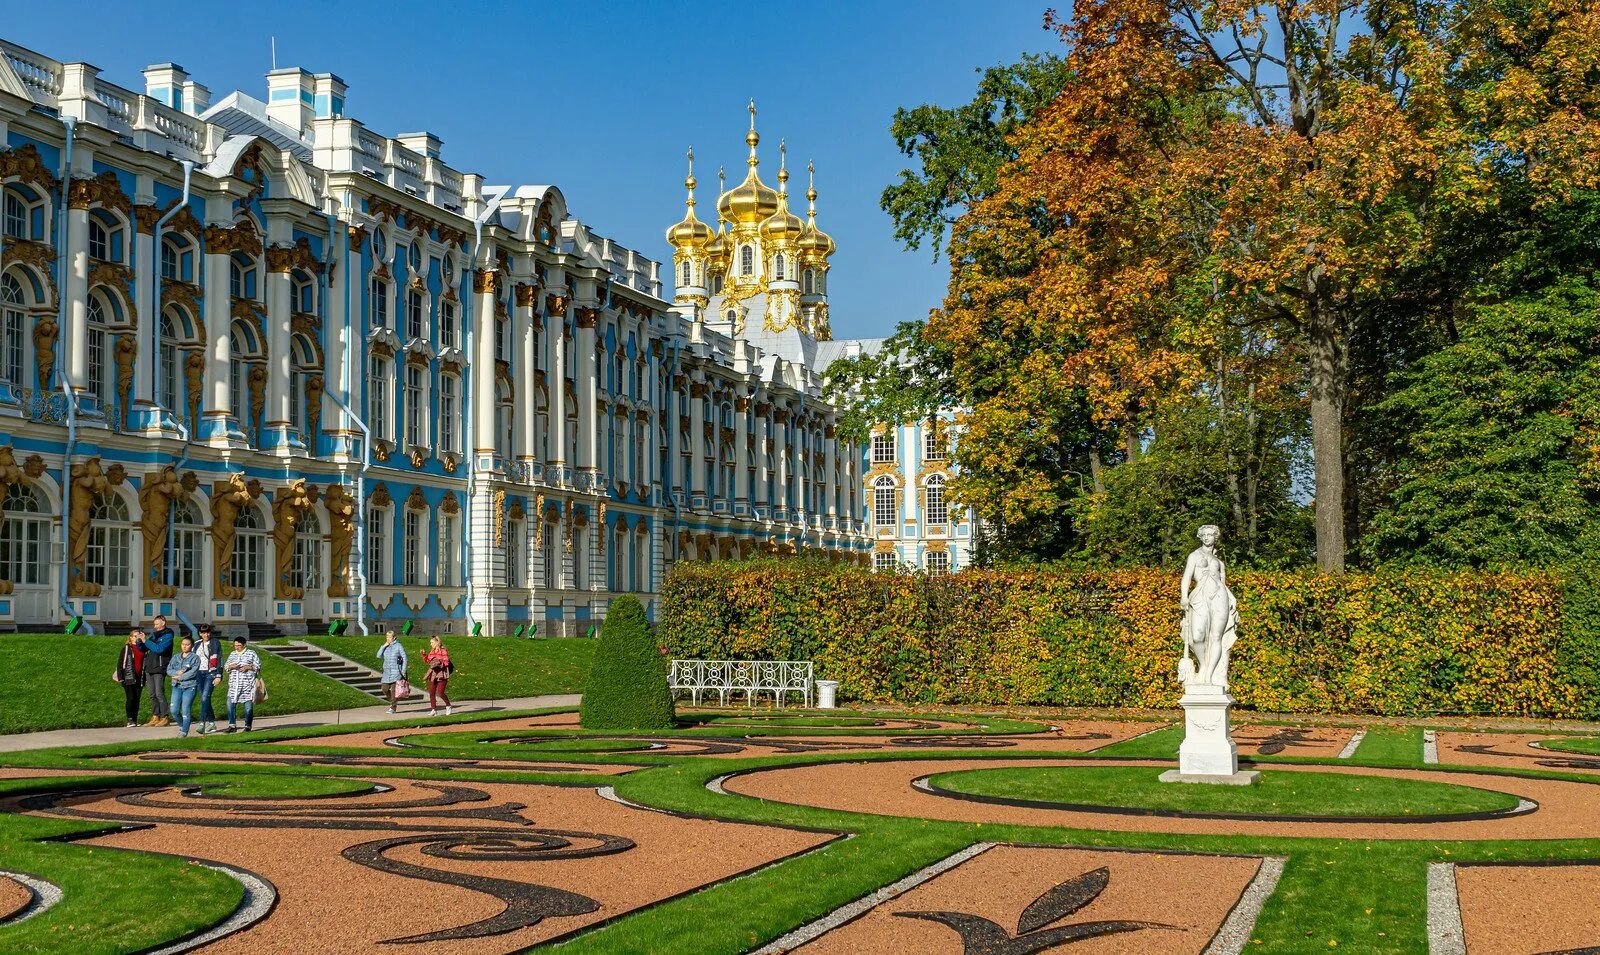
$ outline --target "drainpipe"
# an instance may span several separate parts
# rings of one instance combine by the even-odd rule
[[[68,428],[68,437],[62,456],[60,488],[61,496],[60,535],[62,550],[58,588],[58,608],[70,619],[73,615],[67,602],[69,567],[68,552],[70,547],[68,521],[71,487],[71,460],[76,442],[76,417],[75,400],[69,379],[68,348],[71,336],[68,326],[68,305],[65,294],[58,296],[58,339],[60,346],[58,380],[65,399]],[[67,211],[72,170],[72,156],[76,119],[69,116],[62,119],[65,132],[64,154],[56,237],[60,249],[59,288],[66,289],[65,272],[71,266],[67,260],[68,238],[68,218]],[[85,622],[84,627],[87,636],[94,633],[92,625]]]
[[[467,473],[467,515],[462,533],[461,552],[465,590],[465,632],[470,633],[474,589],[471,555],[472,528],[475,509],[475,491],[477,479],[475,422],[477,405],[486,397],[473,392],[470,400],[465,403],[463,428],[468,450],[466,455]],[[482,214],[474,219],[474,241],[468,264],[472,271],[476,272],[484,226],[495,213],[511,187],[491,187],[492,196]],[[477,361],[475,336],[477,300],[474,294],[472,321],[464,328],[469,367],[474,367]]]
[[[371,466],[371,439],[369,426],[351,407],[354,377],[353,319],[347,294],[344,308],[346,343],[344,351],[346,396],[341,399],[337,393],[325,387],[324,392],[343,411],[362,434],[362,465],[356,476],[354,521],[356,536],[353,559],[356,565],[357,595],[356,622],[363,636],[369,635],[365,612],[368,599],[366,565],[365,477]],[[333,211],[325,213],[328,224],[328,248],[325,258],[329,292],[333,286],[332,256],[336,246],[342,250],[344,273],[349,281],[349,243],[338,246],[337,219]],[[347,190],[344,204],[349,208],[350,194]]]
[[[160,404],[160,396],[157,381],[160,371],[160,317],[161,283],[164,279],[160,269],[162,233],[166,224],[189,205],[191,193],[193,162],[185,159],[181,163],[183,170],[182,190],[180,200],[158,220],[153,230],[153,301],[147,303],[147,313],[152,319],[152,372],[149,384],[152,405],[169,416],[180,436],[182,452],[174,464],[175,473],[188,462],[192,435],[179,413]],[[167,552],[170,558],[175,552],[175,522],[176,502],[175,498],[168,505]],[[198,639],[198,628],[183,612],[174,600],[174,614],[189,631],[192,638]],[[175,561],[169,559],[166,571],[166,583],[171,587],[175,580]]]

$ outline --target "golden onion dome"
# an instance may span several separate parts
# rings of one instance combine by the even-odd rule
[[[729,252],[729,244],[726,232],[720,227],[716,232],[706,248],[707,253],[712,256],[725,255]]]
[[[694,195],[697,181],[693,173],[693,148],[688,151],[689,170],[685,182],[687,193],[685,218],[669,228],[666,233],[666,239],[673,247],[682,249],[703,247],[711,241],[713,234],[711,227],[697,218],[695,211],[696,201]]]
[[[760,231],[762,236],[776,243],[783,243],[797,240],[804,231],[805,225],[801,219],[793,214],[789,209],[787,197],[787,184],[789,176],[786,167],[786,151],[784,145],[780,142],[780,169],[778,175],[779,185],[777,210],[760,224]]]
[[[797,244],[801,251],[816,256],[827,257],[832,255],[836,248],[834,241],[816,225],[816,202],[817,194],[814,184],[814,163],[808,163],[809,182],[807,191],[808,209],[807,221]]]
[[[718,212],[722,218],[736,225],[756,225],[773,215],[778,209],[778,194],[759,179],[757,149],[760,139],[755,126],[756,109],[753,100],[749,106],[750,125],[746,138],[749,151],[747,176],[739,185],[718,197]]]

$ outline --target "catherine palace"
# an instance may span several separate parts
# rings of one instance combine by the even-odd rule
[[[791,554],[939,574],[969,562],[976,520],[945,497],[956,416],[879,427],[865,447],[840,439],[822,387],[829,364],[882,343],[833,339],[828,284],[835,243],[819,224],[814,170],[762,149],[753,103],[742,151],[729,135],[728,166],[745,170],[720,180],[714,210],[698,213],[693,153],[689,154],[685,213],[652,256],[592,229],[552,185],[500,185],[447,165],[433,133],[379,134],[347,113],[347,85],[335,74],[275,68],[258,96],[236,91],[219,99],[174,63],[146,68],[141,92],[112,83],[86,62],[64,62],[0,40],[0,181],[4,188],[0,253],[0,629],[53,629],[75,620],[95,631],[116,631],[159,612],[231,631],[306,632],[340,621],[372,628],[412,621],[436,631],[553,635],[585,633],[616,594],[635,593],[652,608],[673,563]]]

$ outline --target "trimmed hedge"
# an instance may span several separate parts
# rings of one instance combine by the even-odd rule
[[[1180,649],[1178,575],[1151,569],[1096,571],[1057,568],[966,572],[951,576],[891,575],[826,562],[762,561],[677,565],[665,585],[657,638],[675,658],[814,660],[820,677],[840,680],[842,698],[867,702],[1018,705],[1174,707],[1180,694],[1175,672]],[[1580,718],[1600,716],[1600,605],[1593,582],[1538,573],[1387,571],[1332,576],[1295,572],[1245,572],[1229,577],[1240,604],[1240,633],[1231,664],[1232,692],[1242,706],[1258,710],[1403,716],[1474,714]]]
[[[639,730],[672,728],[675,721],[675,710],[668,682],[668,665],[653,636],[645,609],[636,598],[625,594],[611,603],[603,624],[582,695],[580,722],[584,728],[603,730]]]

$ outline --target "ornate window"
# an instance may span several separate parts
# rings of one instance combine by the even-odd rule
[[[786,258],[784,254],[780,252],[775,256],[774,263],[774,278],[777,280],[783,280],[785,276]]]
[[[496,401],[495,410],[496,434],[500,444],[499,453],[508,458],[515,453],[515,418],[513,397],[508,383],[502,380],[496,382]]]
[[[88,551],[84,579],[101,587],[124,588],[130,584],[130,550],[131,534],[129,512],[126,503],[116,493],[105,493],[97,499],[91,510]]]
[[[406,425],[405,430],[405,441],[408,446],[419,447],[426,445],[426,395],[424,379],[425,371],[422,367],[408,362],[405,366],[404,401]]]
[[[495,328],[495,358],[500,361],[509,361],[510,346],[509,323],[503,319],[496,319]]]
[[[587,535],[587,528],[574,528],[571,548],[573,564],[573,589],[580,590],[589,590],[589,570],[586,553]]]
[[[448,349],[457,347],[457,332],[456,305],[452,302],[441,302],[439,310],[440,344],[441,349]]]
[[[391,399],[388,368],[389,364],[388,360],[380,356],[369,357],[367,389],[367,422],[374,440],[386,440],[390,438],[391,419],[390,406]]]
[[[178,235],[163,236],[161,252],[161,272],[164,279],[179,281],[191,281],[193,265],[193,253],[186,238]]]
[[[407,295],[407,333],[408,339],[421,339],[425,337],[424,319],[425,313],[423,292],[417,289],[409,289]]]
[[[411,586],[422,585],[425,570],[422,527],[425,517],[425,511],[408,508],[403,513],[403,584]]]
[[[950,555],[945,551],[929,551],[925,557],[926,572],[931,576],[939,576],[950,573]]]
[[[369,284],[369,314],[371,326],[377,328],[387,328],[389,324],[389,313],[388,282],[384,279],[374,277]]]
[[[406,260],[408,264],[410,272],[414,275],[420,275],[422,272],[422,252],[420,243],[412,243],[406,249]]]
[[[235,418],[249,443],[254,444],[256,429],[262,422],[252,420],[251,395],[249,385],[249,377],[252,370],[264,361],[257,333],[243,319],[232,322],[229,344],[230,354],[229,374],[231,405]]]
[[[440,377],[439,427],[440,447],[442,451],[459,453],[459,404],[458,400],[459,384],[456,376],[447,374]]]
[[[460,586],[460,561],[459,543],[460,539],[458,514],[449,514],[441,512],[439,518],[440,525],[437,576],[436,585],[447,587]]]
[[[934,525],[942,525],[948,523],[948,507],[945,495],[945,478],[941,475],[935,474],[927,480],[925,488],[925,512],[924,519],[927,524]]]
[[[893,432],[885,431],[873,435],[871,439],[871,450],[873,463],[894,463],[896,458],[895,438]]]
[[[634,551],[635,573],[633,583],[634,590],[643,593],[651,593],[653,586],[650,553],[650,537],[642,522],[634,536]]]
[[[114,381],[115,377],[111,364],[111,335],[107,328],[109,315],[107,305],[101,293],[92,291],[88,296],[87,310],[86,369],[88,390],[108,413],[115,403]]]
[[[612,533],[613,538],[608,569],[611,579],[607,589],[617,592],[629,591],[628,574],[630,569],[627,554],[628,537],[625,524],[619,519]],[[601,532],[605,533],[602,525]]]
[[[6,486],[4,493],[3,519],[0,523],[0,575],[18,586],[48,584],[51,565],[49,553],[52,536],[52,522],[42,494],[27,481]]]
[[[942,423],[935,419],[927,424],[924,430],[924,459],[930,461],[944,461],[947,456],[947,441],[945,431]]]
[[[749,245],[743,245],[740,249],[740,264],[741,274],[747,276],[754,274],[754,255],[753,248]]]
[[[892,552],[879,551],[874,553],[873,558],[873,570],[883,572],[890,572],[895,571],[898,567],[898,561],[896,555]]]
[[[515,588],[526,587],[526,541],[523,521],[517,520],[510,520],[506,534],[507,550],[506,558],[507,564],[507,586]]]
[[[688,261],[682,262],[681,279],[681,285],[688,286],[692,285],[691,276],[691,265]]]
[[[6,189],[4,195],[3,231],[5,236],[26,239],[31,237],[29,208],[15,189]]]
[[[365,553],[366,559],[366,576],[368,584],[379,585],[387,583],[387,531],[390,514],[388,508],[375,508],[369,512],[366,527]]]
[[[157,390],[157,401],[160,406],[171,411],[176,411],[180,402],[178,382],[179,381],[178,340],[174,318],[170,312],[166,312],[161,315],[159,335]]]
[[[874,524],[879,527],[888,527],[892,528],[897,526],[896,501],[896,489],[894,480],[886,475],[877,479],[873,487],[873,510]]]
[[[309,386],[310,380],[320,373],[317,354],[309,339],[296,333],[291,340],[291,377],[292,385],[289,400],[291,429],[300,436],[302,441],[310,445],[314,437],[308,427],[314,404],[321,401],[320,395],[313,393]],[[316,453],[313,446],[309,452]]]
[[[292,585],[306,591],[320,590],[324,585],[323,572],[323,537],[319,519],[314,509],[305,512],[296,528],[293,545],[292,570]]]
[[[560,569],[556,538],[560,531],[558,523],[551,522],[545,525],[542,544],[543,582],[544,588],[548,590],[558,589],[560,581]]]
[[[88,224],[88,250],[90,258],[102,261],[109,261],[111,257],[111,241],[105,224],[96,217],[91,217]]]
[[[4,211],[0,226],[6,236],[24,239],[43,240],[46,219],[44,198],[28,186],[21,183],[13,183],[4,187]]]
[[[550,458],[548,390],[542,385],[537,387],[535,395],[535,418],[537,435],[535,439],[538,443],[536,452],[540,461],[548,462]]]
[[[296,270],[292,275],[292,310],[309,314],[316,312],[316,284],[311,277],[303,272]]]
[[[188,496],[174,499],[172,506],[172,549],[164,551],[162,578],[181,590],[195,590],[201,587],[202,547],[207,530],[199,508]]]
[[[234,524],[236,534],[230,570],[233,585],[247,592],[259,592],[264,590],[267,576],[266,571],[267,536],[263,520],[257,505],[248,504],[239,511]]]
[[[0,379],[21,385],[27,382],[24,370],[26,366],[25,358],[27,339],[24,330],[24,309],[25,301],[21,285],[13,274],[6,273],[0,280]]]
[[[808,268],[803,271],[802,290],[804,294],[812,294],[815,290],[815,274],[814,270]]]

